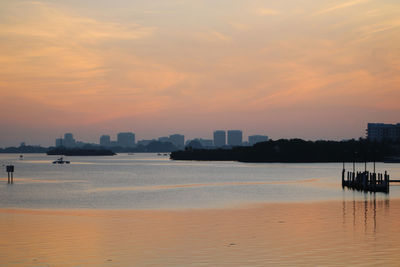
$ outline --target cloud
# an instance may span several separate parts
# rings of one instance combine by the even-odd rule
[[[46,39],[47,42],[51,41],[55,42],[60,41],[64,41],[68,42],[69,39],[74,42],[103,41],[113,39],[122,39],[131,40],[145,38],[150,36],[156,31],[156,27],[144,27],[134,23],[123,24],[112,22],[105,22],[86,17],[82,17],[70,14],[64,10],[43,3],[31,2],[20,3],[20,9],[25,10],[29,10],[29,13],[23,12],[18,12],[18,9],[10,10],[16,13],[7,14],[7,18],[1,23],[0,32],[0,36],[21,36]]]
[[[269,16],[278,15],[280,12],[276,10],[267,8],[260,8],[256,10],[256,14],[263,16]]]
[[[343,3],[327,8],[320,10],[314,13],[314,15],[320,15],[336,11],[342,9],[365,3],[369,1],[370,0],[356,0],[352,1]]]
[[[149,38],[156,31],[156,27],[145,27],[135,23],[126,23],[122,24],[114,22],[102,21],[87,17],[79,16],[56,6],[39,2],[19,2],[8,8],[6,14],[0,21],[0,38],[5,41],[0,43],[0,62],[6,65],[0,72],[0,76],[4,87],[13,85],[20,90],[26,90],[22,84],[29,84],[30,92],[36,88],[42,91],[49,86],[56,87],[63,85],[82,83],[93,77],[101,77],[110,69],[106,62],[104,47],[109,43],[132,42],[141,39]]]
[[[221,43],[231,42],[232,40],[233,39],[229,36],[220,32],[213,30],[209,30],[211,31],[205,31],[196,33],[195,35],[197,38],[197,39],[213,43],[218,42],[218,43],[223,42]]]

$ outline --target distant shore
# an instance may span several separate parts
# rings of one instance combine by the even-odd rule
[[[396,143],[380,142],[372,142],[363,139],[359,140],[339,141],[306,141],[299,139],[286,140],[285,139],[274,141],[270,141],[258,143],[250,147],[239,146],[228,149],[219,148],[215,149],[194,149],[189,147],[184,150],[172,152],[170,156],[171,160],[188,160],[211,161],[228,161],[251,162],[263,162],[302,163],[333,162],[350,162],[355,161],[359,162],[370,161],[384,161],[388,158],[397,156],[400,150],[400,145]]]
[[[117,154],[112,151],[107,149],[84,149],[76,148],[72,149],[64,148],[54,148],[56,149],[49,150],[46,155],[54,155],[75,156],[113,156]]]

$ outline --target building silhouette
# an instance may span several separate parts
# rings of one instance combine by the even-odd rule
[[[100,138],[100,145],[106,147],[111,146],[111,139],[109,135],[102,135]]]
[[[212,148],[214,145],[214,143],[212,139],[208,139],[197,138],[190,140],[187,140],[185,145],[188,146],[190,146],[194,148]],[[193,146],[193,144],[199,144],[200,146],[200,147],[196,145]]]
[[[62,146],[67,147],[74,147],[78,145],[78,144],[74,138],[72,133],[65,133],[64,136],[64,138],[57,138],[55,141],[55,146],[58,147]]]
[[[154,139],[149,139],[147,140],[139,140],[137,143],[137,145],[147,146],[149,144],[154,141],[157,141]]]
[[[63,146],[68,147],[74,147],[76,144],[76,140],[74,138],[72,133],[65,133],[64,136],[64,138],[62,142],[63,144]]]
[[[379,141],[379,142],[384,140],[393,141],[400,141],[400,123],[395,124],[373,123],[368,123],[367,128],[367,138],[372,141]]]
[[[122,133],[118,133],[117,138],[117,142],[118,146],[125,147],[131,147],[135,146],[135,134],[131,132],[120,132]]]
[[[58,147],[63,146],[63,138],[57,138],[55,141],[55,146]]]
[[[160,138],[159,136],[158,141],[163,142],[170,142],[170,141],[169,137],[165,136],[161,137]]]
[[[213,142],[214,146],[219,147],[225,146],[226,144],[226,132],[223,130],[215,130],[213,134]]]
[[[268,136],[264,135],[253,135],[248,137],[249,145],[253,145],[257,143],[262,142],[268,141]]]
[[[184,147],[185,141],[184,135],[176,134],[174,134],[169,136],[169,141],[177,147],[180,148]]]
[[[233,146],[240,146],[242,145],[242,141],[243,137],[242,131],[238,130],[228,130],[227,138],[228,140],[228,145]]]

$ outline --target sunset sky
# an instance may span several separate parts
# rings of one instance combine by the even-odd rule
[[[242,129],[245,135],[266,134],[273,138],[333,139],[337,140],[364,136],[367,122],[400,123],[400,2],[396,0],[288,0],[284,1],[252,0],[241,1],[235,0],[62,0],[35,1],[1,0],[0,5],[0,146],[18,145],[22,141],[32,144],[53,145],[55,138],[66,132],[72,132],[79,141],[97,142],[100,134],[110,134],[114,140],[118,131],[134,131],[137,139],[145,139],[177,133],[185,134],[186,138],[211,138],[214,129]]]

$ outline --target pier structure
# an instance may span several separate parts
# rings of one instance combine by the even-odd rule
[[[357,173],[353,168],[353,172],[348,171],[346,175],[346,169],[343,166],[342,175],[342,188],[346,187],[355,190],[367,192],[380,192],[389,193],[390,178],[386,171],[384,174],[380,173],[376,173],[374,168],[374,172],[370,172],[366,170],[362,172],[357,171]]]
[[[8,174],[8,184],[13,184],[14,182],[13,176],[14,170],[14,166],[12,165],[7,165],[6,168],[6,170]]]

